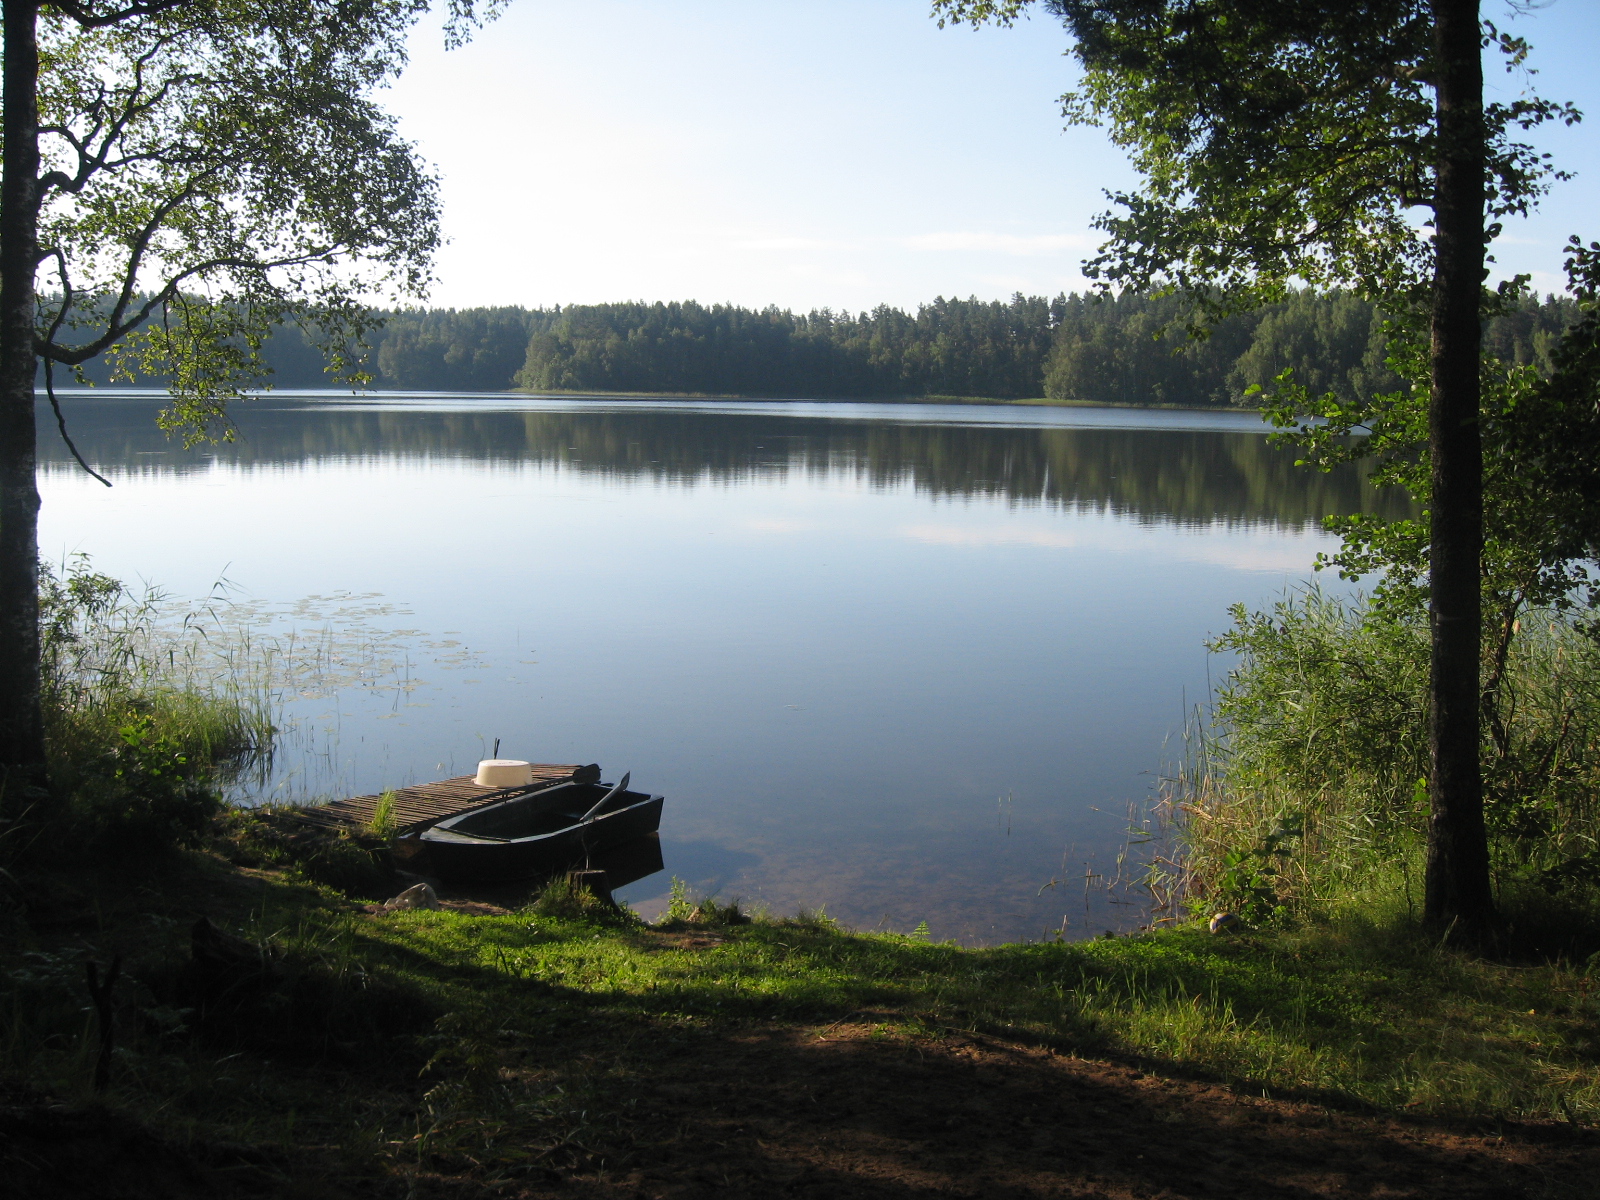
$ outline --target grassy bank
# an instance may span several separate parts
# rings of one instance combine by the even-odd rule
[[[653,927],[565,902],[509,911],[469,903],[450,910],[376,914],[291,872],[238,869],[212,856],[189,854],[143,876],[54,876],[6,926],[8,969],[0,1041],[7,1077],[71,1103],[87,1102],[98,1044],[83,992],[84,961],[123,955],[117,1050],[106,1102],[169,1145],[249,1145],[272,1162],[317,1162],[316,1171],[396,1181],[443,1174],[489,1183],[528,1175],[621,1171],[650,1149],[639,1141],[684,1064],[726,1055],[731,1039],[780,1035],[825,1042],[836,1027],[863,1026],[870,1041],[911,1054],[935,1053],[975,1034],[1064,1056],[1107,1058],[1163,1075],[1222,1083],[1241,1095],[1301,1097],[1348,1110],[1581,1123],[1600,1121],[1600,999],[1590,963],[1493,963],[1437,946],[1399,924],[1336,923],[1218,937],[1195,927],[1090,942],[967,949],[910,936],[853,934],[817,918]],[[191,921],[204,912],[258,953],[262,971],[208,993],[191,956]]]
[[[19,871],[51,863],[76,865],[170,852],[173,847],[199,845],[209,833],[227,784],[269,764],[275,735],[269,670],[259,648],[213,637],[218,600],[180,607],[154,588],[138,595],[79,559],[59,572],[40,566],[41,701],[50,789],[0,789],[0,869]]]

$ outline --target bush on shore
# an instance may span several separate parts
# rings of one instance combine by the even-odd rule
[[[222,790],[229,781],[270,758],[274,731],[265,679],[247,663],[229,662],[219,670],[203,609],[174,615],[158,591],[138,596],[80,559],[60,574],[41,567],[41,694],[52,795],[49,799],[7,799],[7,836],[0,848],[9,862],[91,861],[156,854],[202,840],[222,804]]]
[[[1239,655],[1164,805],[1177,846],[1160,882],[1199,912],[1227,908],[1253,922],[1365,905],[1370,911],[1419,908],[1426,819],[1428,630],[1422,621],[1310,590],[1287,597],[1264,613],[1233,608],[1234,627],[1212,646]],[[1517,622],[1500,673],[1489,668],[1482,760],[1495,885],[1505,906],[1579,915],[1600,910],[1600,643],[1596,626],[1581,616],[1533,609]]]

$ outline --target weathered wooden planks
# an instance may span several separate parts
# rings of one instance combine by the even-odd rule
[[[461,812],[525,790],[483,787],[476,784],[471,775],[394,790],[392,817],[395,832],[402,834],[419,830]],[[323,826],[364,828],[371,824],[381,795],[368,795],[355,797],[300,811],[297,815],[300,819]],[[565,782],[584,768],[574,765],[534,764],[532,790]]]

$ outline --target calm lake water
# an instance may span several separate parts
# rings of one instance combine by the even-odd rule
[[[1129,807],[1149,800],[1163,766],[1178,756],[1186,710],[1209,692],[1205,638],[1226,628],[1231,603],[1263,604],[1310,575],[1323,513],[1400,508],[1352,475],[1304,472],[1245,414],[848,403],[647,401],[470,396],[273,394],[238,409],[238,442],[184,451],[154,428],[155,398],[99,392],[65,401],[76,442],[116,486],[107,491],[72,465],[52,423],[41,422],[44,555],[90,554],[97,569],[194,597],[225,576],[244,616],[328,657],[332,683],[289,703],[290,730],[262,798],[336,797],[468,772],[497,737],[506,756],[601,765],[668,799],[661,835],[666,868],[623,893],[644,914],[660,910],[670,877],[780,912],[820,908],[856,927],[908,930],[925,920],[934,936],[980,944],[1138,924],[1138,911],[1113,905],[1083,877],[1114,872]]]

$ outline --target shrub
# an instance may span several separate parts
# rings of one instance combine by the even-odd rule
[[[243,663],[219,671],[202,609],[175,616],[159,591],[134,597],[120,582],[91,570],[81,558],[59,576],[47,566],[40,569],[41,695],[53,804],[12,802],[5,816],[27,832],[6,842],[7,853],[102,858],[144,855],[201,840],[220,806],[226,783],[269,759],[274,733],[266,690]]]
[[[1194,909],[1229,908],[1256,921],[1378,890],[1410,899],[1426,831],[1428,631],[1421,621],[1309,590],[1286,598],[1264,613],[1233,609],[1234,627],[1211,646],[1240,656],[1217,693],[1210,721],[1191,741],[1191,754],[1165,801],[1181,850],[1162,883],[1184,893]],[[1536,609],[1519,620],[1499,678],[1491,672],[1482,749],[1486,808],[1497,887],[1577,894],[1600,883],[1600,641],[1585,619]]]

